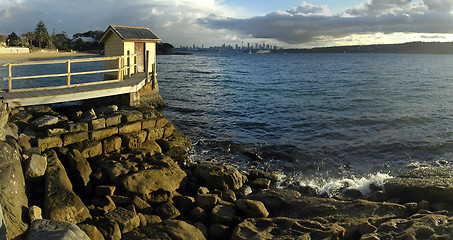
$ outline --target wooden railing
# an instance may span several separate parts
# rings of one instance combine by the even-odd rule
[[[106,57],[86,58],[78,59],[56,60],[34,61],[23,62],[17,63],[6,63],[2,65],[8,67],[8,77],[2,80],[8,80],[8,91],[25,91],[41,89],[49,89],[48,87],[40,88],[16,89],[12,89],[12,80],[27,79],[47,78],[54,77],[67,77],[66,85],[63,85],[50,88],[58,88],[71,87],[84,85],[97,84],[92,82],[91,83],[73,84],[71,86],[71,76],[93,74],[100,73],[117,72],[118,79],[114,80],[96,82],[99,83],[105,83],[115,81],[122,81],[125,75],[131,76],[132,72],[132,66],[135,70],[135,73],[137,69],[136,64],[137,61],[134,61],[134,64],[131,64],[131,57],[136,57],[136,54],[129,54],[125,56]],[[12,66],[37,65],[41,65],[43,64],[67,64],[67,69],[66,73],[51,74],[41,75],[37,75],[14,77],[12,75]],[[111,61],[116,59],[118,62],[118,68],[92,71],[80,72],[71,72],[71,63],[91,62],[100,61]],[[146,70],[147,74],[147,79],[149,79],[149,73],[147,68]],[[147,67],[147,60],[146,65]]]

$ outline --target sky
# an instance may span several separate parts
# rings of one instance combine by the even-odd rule
[[[172,43],[175,47],[184,46],[212,46],[225,45],[268,44],[289,48],[301,48],[346,45],[396,43],[415,41],[453,41],[453,0],[307,0],[303,1],[291,0],[143,0],[126,1],[109,0],[0,0],[0,34],[7,35],[13,32],[20,34],[33,31],[40,19],[44,21],[49,33],[65,31],[71,38],[73,34],[93,30],[106,30],[110,24],[119,25],[148,27],[165,42]]]

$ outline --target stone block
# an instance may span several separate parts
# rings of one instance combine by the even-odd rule
[[[55,124],[59,121],[58,117],[49,115],[44,115],[46,116],[43,116],[30,122],[30,126],[34,129],[39,129],[44,127],[51,126]]]
[[[134,132],[137,132],[141,130],[141,122],[137,121],[139,122],[133,122],[129,123],[129,122],[124,124],[120,126],[119,126],[118,130],[119,134],[126,134]]]
[[[85,232],[81,230],[78,226],[72,223],[60,221],[54,221],[46,219],[40,219],[33,222],[29,230],[28,234],[27,239],[31,240],[52,239],[71,239],[90,240],[90,239]]]
[[[154,129],[149,129],[148,132],[148,139],[146,140],[151,141],[153,141],[158,140],[163,138],[164,133],[164,129],[162,128],[156,129],[156,128]]]
[[[123,110],[118,112],[121,113],[122,117],[122,121],[126,123],[139,121],[143,119],[143,115],[140,111],[134,110]]]
[[[105,123],[106,127],[116,126],[120,124],[121,123],[122,115],[118,114],[114,115],[105,117]]]
[[[71,133],[63,135],[63,146],[67,146],[75,143],[82,142],[86,140],[88,140],[88,133],[86,132],[73,132],[75,133]]]
[[[68,123],[66,127],[69,132],[87,132],[88,130],[88,123],[82,122],[79,122],[75,123]]]
[[[146,140],[147,136],[147,132],[143,130],[141,130],[141,131],[128,134],[122,135],[122,146],[128,149],[133,149],[140,148],[142,145]]]
[[[146,119],[142,120],[142,129],[154,129],[156,125],[156,119]]]
[[[60,135],[68,133],[68,130],[67,130],[63,128],[50,128],[52,129],[47,129],[47,135],[50,136]]]
[[[108,127],[110,128],[106,128],[92,131],[91,133],[90,131],[90,139],[93,140],[99,140],[107,138],[112,136],[118,133],[118,128],[116,127]]]
[[[122,234],[124,234],[140,226],[140,220],[137,214],[133,212],[123,208],[119,207],[114,211],[106,215],[108,216],[106,217],[116,222],[118,225]]]
[[[105,119],[103,118],[99,118],[91,120],[88,123],[89,129],[92,130],[96,130],[101,129],[106,127]]]
[[[164,128],[167,124],[171,124],[167,119],[162,117],[163,118],[158,118],[156,122],[156,128]]]
[[[24,174],[27,179],[31,179],[41,177],[44,175],[47,167],[47,158],[43,156],[34,154],[26,161],[24,168],[25,171]]]
[[[63,142],[60,136],[53,136],[52,137],[40,138],[37,139],[37,145],[41,150],[42,151],[53,148],[57,147],[61,147],[63,146]]]
[[[77,147],[80,152],[81,152],[83,157],[86,158],[90,158],[92,157],[101,155],[103,153],[102,150],[102,143],[99,141],[86,141],[78,146]]]
[[[102,141],[102,145],[104,153],[109,153],[114,152],[121,149],[122,144],[122,140],[121,137],[117,136],[112,136]]]

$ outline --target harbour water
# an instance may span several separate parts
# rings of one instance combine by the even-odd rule
[[[414,168],[429,166],[448,166],[453,164],[453,55],[381,54],[276,54],[260,55],[240,53],[197,53],[184,56],[158,56],[158,74],[160,93],[168,105],[161,111],[181,131],[193,140],[194,147],[190,155],[191,161],[208,160],[225,162],[246,171],[253,168],[282,172],[287,179],[291,179],[303,185],[315,186],[321,191],[331,193],[345,185],[357,188],[364,192],[363,186],[368,186],[370,182],[381,184],[384,179]]]
[[[157,57],[157,67],[160,92],[167,105],[161,111],[176,127],[193,141],[194,147],[189,156],[191,161],[206,160],[224,162],[245,171],[255,168],[281,172],[283,179],[289,179],[302,185],[308,185],[331,194],[345,186],[356,188],[365,193],[370,182],[379,185],[386,179],[409,169],[427,166],[453,166],[453,55],[381,54],[267,54],[263,55],[242,53],[197,53],[193,55],[169,55]],[[46,65],[36,68],[18,68],[13,71],[14,76],[32,75],[65,72],[64,63],[61,69],[45,69],[51,67]],[[80,65],[72,67],[73,72],[103,69],[103,63],[98,61],[98,65]],[[3,66],[0,70],[0,77],[7,77],[7,69]],[[30,83],[18,82],[18,87],[29,87]],[[33,80],[34,86],[49,85]],[[2,80],[0,88],[6,88],[7,82]]]

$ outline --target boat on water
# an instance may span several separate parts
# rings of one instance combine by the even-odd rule
[[[269,50],[260,50],[255,53],[257,54],[269,54],[272,52]]]

